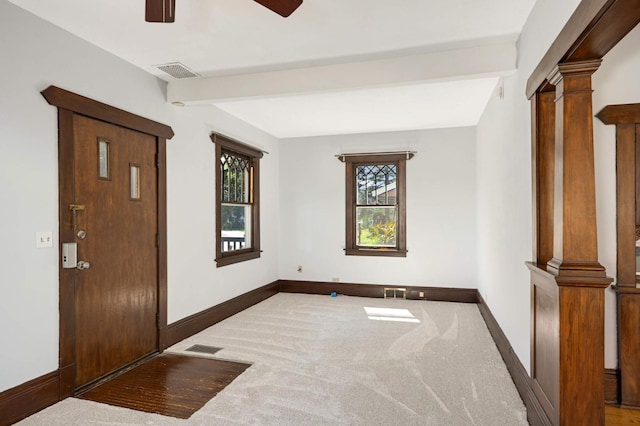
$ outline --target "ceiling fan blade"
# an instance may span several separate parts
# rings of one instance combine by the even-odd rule
[[[258,3],[266,7],[276,13],[284,17],[288,17],[290,15],[302,4],[303,0],[254,0]]]
[[[173,23],[175,20],[175,0],[146,0],[145,20],[148,22]]]

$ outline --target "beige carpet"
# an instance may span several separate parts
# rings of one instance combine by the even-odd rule
[[[335,297],[281,293],[170,348],[171,352],[180,353],[194,344],[207,345],[224,348],[210,357],[245,362],[254,364],[187,421],[70,398],[23,421],[21,425],[436,425],[526,425],[526,411],[476,306],[471,304],[375,299],[341,296]]]

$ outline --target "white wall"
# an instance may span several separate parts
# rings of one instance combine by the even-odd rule
[[[526,139],[517,139],[517,130],[522,123],[518,116],[517,97],[524,98],[523,91],[517,84],[517,78],[513,76],[503,79],[504,99],[499,99],[498,90],[492,97],[477,129],[478,241],[478,288],[523,364],[528,367],[529,351],[529,274],[524,262],[531,258],[530,142]]]
[[[168,276],[169,280],[168,297],[168,323],[172,322],[208,308],[260,286],[278,280],[278,195],[279,157],[277,140],[240,122],[222,111],[212,108],[178,108],[173,126],[176,136],[168,144]],[[215,169],[215,146],[208,137],[212,130],[245,142],[268,152],[260,161],[261,243],[262,252],[261,258],[219,268],[215,264]]]
[[[580,0],[537,0],[519,39],[518,70],[516,74],[504,79],[504,99],[494,96],[490,101],[477,128],[478,208],[478,288],[526,369],[530,369],[530,294],[529,273],[524,263],[532,259],[532,240],[530,107],[525,95],[526,81],[577,6]]]
[[[519,41],[518,72],[505,80],[505,99],[492,98],[477,128],[478,142],[478,244],[479,262],[478,287],[511,343],[524,366],[528,369],[530,360],[530,303],[529,274],[524,262],[532,259],[531,204],[531,139],[530,105],[525,95],[526,81],[577,6],[578,0],[562,1],[538,0],[524,28]],[[599,257],[609,276],[615,276],[615,131],[594,120],[594,137],[596,157],[598,233]],[[605,57],[604,63],[594,76],[594,114],[607,104],[640,102],[640,53],[637,48],[640,39],[639,28],[630,35]],[[617,365],[615,340],[616,326],[615,300],[612,290],[607,290],[605,303],[606,327],[605,367],[614,369]]]
[[[341,282],[476,288],[475,159],[475,128],[459,128],[436,130],[285,139],[280,142],[280,163],[282,167],[280,175],[280,279],[330,281],[336,276]],[[416,150],[416,156],[407,162],[407,242],[408,254],[406,258],[346,256],[343,250],[345,243],[345,166],[334,155],[346,152],[379,152],[393,150]],[[304,267],[301,273],[296,272],[297,265]]]
[[[169,261],[169,318],[171,322],[277,279],[277,263],[278,153],[275,139],[213,108],[191,110],[175,108],[164,101],[165,83],[129,64],[22,10],[5,0],[0,0],[0,57],[4,58],[0,87],[0,127],[3,139],[0,143],[0,232],[2,240],[0,247],[0,337],[3,349],[0,353],[0,392],[58,368],[58,249],[57,110],[46,102],[39,92],[52,84],[172,126],[177,136],[168,143]],[[216,269],[214,261],[213,146],[208,135],[213,128],[273,152],[263,159],[262,184],[264,206],[262,220],[264,257],[250,262],[241,270],[231,267]],[[53,231],[55,248],[35,249],[36,231]]]

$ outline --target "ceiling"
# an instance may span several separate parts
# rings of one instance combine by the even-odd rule
[[[188,107],[213,105],[279,138],[476,125],[501,77],[514,71],[516,62],[515,42],[536,0],[307,0],[288,18],[283,18],[251,0],[176,0],[176,22],[172,24],[145,23],[144,18],[144,0],[8,0],[13,3],[169,82],[168,101]],[[159,70],[156,65],[180,62],[201,77],[178,80]]]

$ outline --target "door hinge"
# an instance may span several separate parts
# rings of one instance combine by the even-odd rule
[[[156,247],[159,247],[159,234],[156,234]]]
[[[158,312],[156,315],[156,323],[158,328],[160,328],[161,324],[160,323],[160,315]]]
[[[155,160],[156,168],[159,168],[160,162],[159,158],[159,154],[157,152],[155,155]]]

